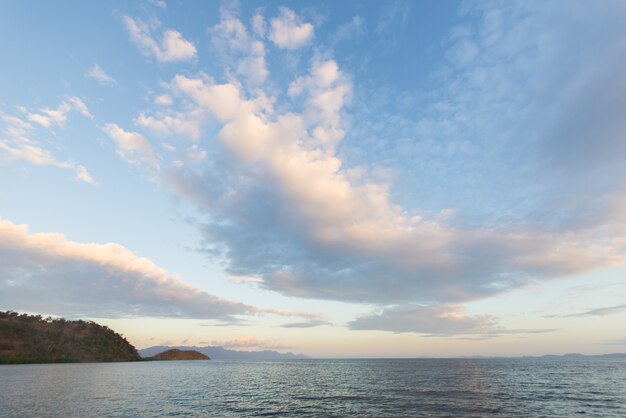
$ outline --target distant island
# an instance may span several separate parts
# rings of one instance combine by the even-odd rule
[[[165,351],[148,358],[144,358],[144,360],[153,360],[157,361],[168,360],[168,361],[175,360],[210,360],[210,358],[204,354],[194,350],[188,350],[170,349]]]
[[[139,350],[139,354],[145,359],[149,359],[157,354],[167,350],[175,349],[180,350],[193,350],[208,356],[214,360],[280,360],[303,359],[310,359],[311,357],[302,354],[286,353],[281,353],[273,350],[251,351],[232,350],[217,346],[206,346],[202,347],[192,346],[154,346]]]
[[[0,312],[0,364],[35,363],[122,362],[142,360],[136,349],[124,337],[105,326],[89,321],[78,320],[73,322],[62,318],[45,318],[39,315],[18,314],[16,311]]]

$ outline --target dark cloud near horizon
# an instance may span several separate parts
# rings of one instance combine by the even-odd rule
[[[576,317],[599,316],[604,316],[616,314],[626,311],[626,303],[621,305],[613,306],[593,309],[587,311],[569,314],[560,314],[545,316],[548,318],[571,318]]]
[[[494,338],[502,335],[521,334],[535,334],[552,332],[556,329],[507,329],[500,326],[493,315],[466,315],[462,306],[456,305],[439,305],[423,306],[411,304],[394,306],[385,308],[379,312],[362,316],[348,323],[348,328],[352,330],[374,330],[389,331],[399,333],[415,333],[424,334],[428,337],[454,337],[458,339],[479,340]]]

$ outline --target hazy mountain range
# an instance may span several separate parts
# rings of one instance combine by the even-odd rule
[[[207,346],[203,347],[191,346],[153,346],[139,350],[140,357],[151,357],[157,354],[170,349],[189,350],[195,350],[208,356],[213,360],[276,360],[299,359],[310,359],[311,357],[302,354],[286,353],[281,353],[273,350],[253,351],[244,351],[227,349],[217,346]]]

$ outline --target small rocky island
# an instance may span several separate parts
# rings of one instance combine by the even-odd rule
[[[39,315],[18,314],[16,311],[0,312],[0,364],[33,363],[124,362],[141,360],[137,350],[122,336],[109,328],[90,321],[77,320],[72,322],[62,318],[45,318]]]
[[[148,361],[152,360],[157,361],[168,360],[210,360],[209,357],[197,351],[192,350],[188,350],[170,349],[150,357],[143,359]]]

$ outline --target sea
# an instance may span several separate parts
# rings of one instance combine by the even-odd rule
[[[243,417],[272,416],[300,417],[626,417],[626,359],[557,359],[524,358],[520,359],[398,359],[251,361],[186,361],[74,364],[0,365],[0,417],[54,416],[59,417],[110,417],[174,416]]]

